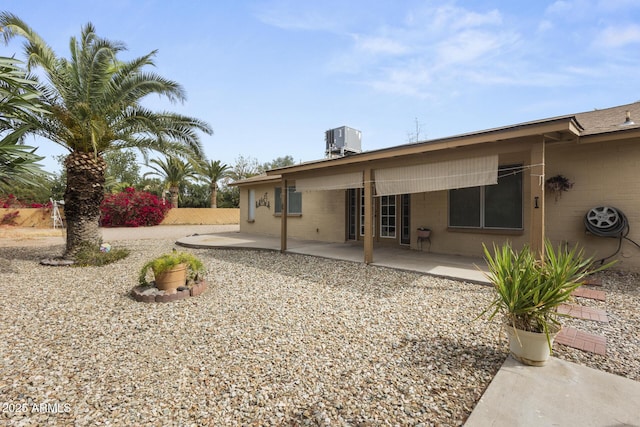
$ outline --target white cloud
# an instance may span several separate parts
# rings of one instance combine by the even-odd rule
[[[554,26],[552,22],[548,20],[543,20],[539,22],[537,29],[537,31],[541,33],[546,32],[554,28]]]
[[[546,12],[549,14],[562,14],[571,12],[574,7],[573,2],[564,0],[557,0],[547,7]]]
[[[598,47],[611,48],[617,48],[636,43],[640,43],[640,25],[630,24],[624,27],[618,26],[615,27],[611,26],[606,28],[599,33],[594,41],[594,45]]]
[[[490,55],[499,50],[502,45],[508,41],[493,33],[478,31],[464,31],[440,42],[437,49],[438,55],[438,67],[459,64],[469,64],[481,58],[486,55]]]
[[[640,3],[636,0],[599,0],[597,5],[598,9],[606,11],[619,11],[628,12],[634,9],[640,8]]]
[[[500,25],[502,22],[502,17],[499,11],[493,10],[486,13],[479,13],[471,11],[451,5],[445,5],[432,10],[427,11],[427,15],[432,15],[430,18],[431,24],[438,29],[448,31],[465,29],[490,25]]]
[[[324,63],[328,74],[349,75],[351,79],[381,92],[431,99],[465,85],[543,88],[575,86],[578,82],[597,81],[605,73],[612,57],[607,55],[606,48],[619,48],[640,42],[640,25],[615,26],[620,12],[609,13],[603,9],[603,0],[557,0],[547,7],[540,6],[540,15],[519,16],[505,13],[497,9],[482,10],[478,7],[458,5],[455,1],[443,0],[404,13],[405,19],[387,19],[374,24],[370,20],[358,25],[339,14],[332,15],[338,21],[331,25],[322,17],[298,7],[296,16],[278,10],[279,26],[295,29],[306,28],[316,30],[325,26],[325,30],[341,37]],[[597,28],[604,28],[599,34]]]
[[[553,18],[573,23],[587,21],[591,20],[593,16],[598,14],[599,6],[595,0],[557,0],[545,9],[545,13],[549,18]],[[613,2],[615,1],[609,0],[607,0]]]
[[[404,68],[396,68],[384,70],[384,74],[379,78],[367,82],[368,85],[379,91],[384,92],[417,97],[421,98],[425,98],[429,96],[428,89],[433,81],[433,79],[427,68],[417,64]]]
[[[355,49],[366,53],[388,55],[399,55],[407,53],[410,49],[401,41],[392,39],[392,38],[380,36],[368,36],[354,35],[355,45]]]
[[[287,30],[316,31],[337,31],[338,21],[332,15],[331,11],[326,9],[309,7],[307,8],[295,7],[296,3],[290,3],[286,0],[277,0],[261,5],[256,12],[256,17],[261,21],[268,25]]]
[[[484,61],[504,48],[514,44],[518,39],[517,34],[503,30],[503,21],[500,12],[496,10],[480,13],[449,4],[437,7],[429,7],[408,12],[405,22],[394,26],[385,25],[369,33],[357,33],[351,37],[354,41],[349,53],[340,53],[330,62],[332,70],[344,70],[353,73],[361,72],[374,82],[374,87],[388,91],[394,88],[403,94],[416,92],[408,86],[416,82],[423,85],[432,80],[426,77],[437,71],[446,75],[450,66],[474,66],[475,61]],[[407,67],[407,63],[421,65]]]

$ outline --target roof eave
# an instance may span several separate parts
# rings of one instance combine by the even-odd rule
[[[278,175],[269,175],[265,176],[253,177],[245,179],[232,182],[227,185],[231,186],[245,186],[255,184],[260,184],[280,182],[282,176]]]
[[[415,143],[374,150],[333,159],[325,159],[267,171],[267,175],[279,175],[295,173],[322,168],[356,164],[385,159],[391,157],[411,156],[417,154],[455,148],[519,138],[530,136],[558,135],[569,136],[573,138],[578,136],[582,128],[573,115],[538,122],[526,123],[509,127],[494,129]]]
[[[578,142],[581,144],[597,143],[615,141],[638,138],[640,138],[640,126],[635,128],[618,130],[614,131],[589,135],[579,136]]]

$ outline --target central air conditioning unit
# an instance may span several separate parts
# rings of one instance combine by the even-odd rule
[[[325,133],[325,139],[326,147],[325,154],[327,158],[341,157],[346,155],[360,153],[361,151],[361,145],[362,135],[361,131],[345,126],[328,130]]]

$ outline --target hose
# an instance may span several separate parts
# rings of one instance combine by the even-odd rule
[[[630,231],[629,223],[625,214],[615,207],[605,206],[591,208],[585,215],[584,222],[587,231],[596,236],[605,237],[618,238],[619,240],[617,249],[613,254],[598,261],[601,265],[608,259],[618,254],[621,248],[623,238],[640,248],[640,245],[627,237]]]

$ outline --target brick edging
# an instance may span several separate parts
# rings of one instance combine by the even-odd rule
[[[147,286],[138,286],[132,289],[131,295],[137,302],[154,303],[152,302],[162,303],[171,302],[187,298],[201,295],[207,288],[206,281],[202,281],[195,284],[190,288],[181,290],[175,293],[166,295],[164,294],[143,294],[151,288]]]

